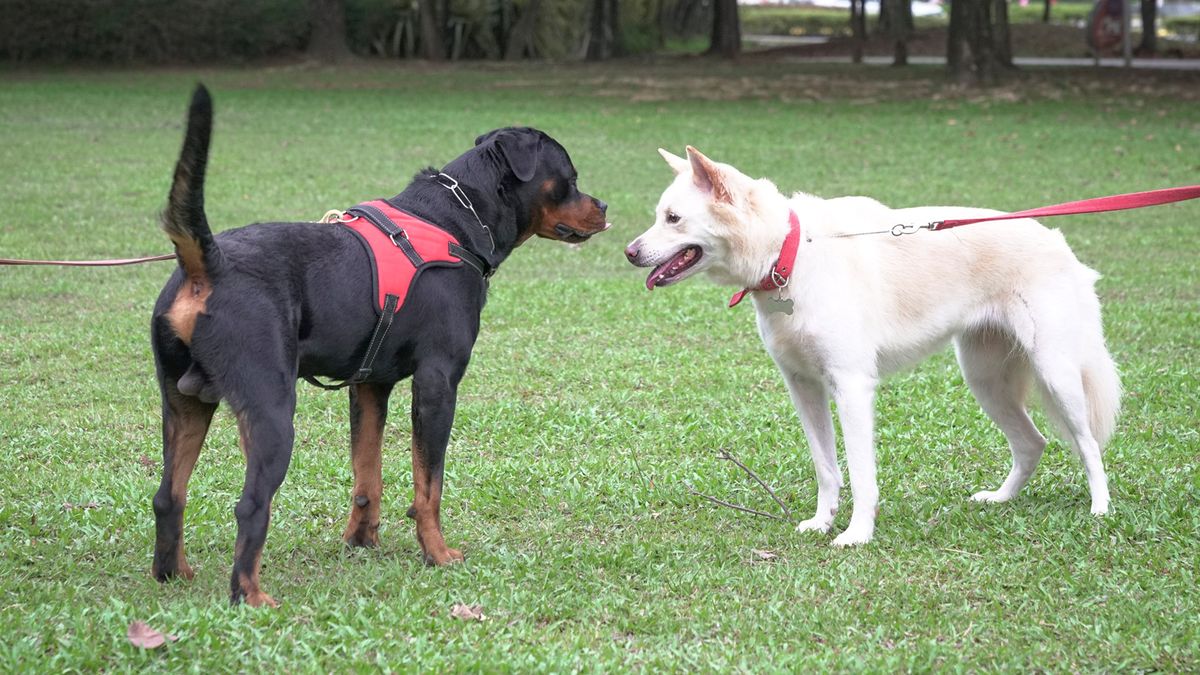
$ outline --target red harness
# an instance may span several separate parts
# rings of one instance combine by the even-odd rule
[[[784,241],[780,255],[770,271],[756,287],[746,288],[734,294],[731,299],[728,306],[732,307],[740,303],[746,294],[752,291],[773,290],[786,287],[793,270],[801,233],[799,220],[794,211],[789,210],[789,232]]]
[[[454,236],[433,224],[396,208],[384,200],[373,200],[353,207],[335,221],[352,231],[363,245],[371,262],[374,297],[379,318],[359,369],[351,378],[337,385],[326,385],[309,376],[304,377],[308,382],[324,389],[337,389],[367,380],[395,316],[400,310],[417,278],[423,270],[433,267],[458,267],[465,264],[475,269],[486,281],[492,274],[486,262],[463,247]]]
[[[433,224],[396,208],[384,200],[376,200],[357,205],[346,212],[348,219],[338,221],[357,234],[367,250],[372,265],[374,289],[379,311],[384,312],[390,307],[392,312],[399,312],[417,276],[428,267],[458,267],[465,261],[486,277],[482,261],[464,249],[454,236]]]

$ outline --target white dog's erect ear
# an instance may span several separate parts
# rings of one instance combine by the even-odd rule
[[[677,175],[690,168],[689,161],[662,148],[658,148],[658,152]]]
[[[727,186],[725,176],[719,167],[699,151],[689,145],[686,149],[692,170],[694,183],[700,189],[711,194],[715,201],[732,202],[732,198]]]

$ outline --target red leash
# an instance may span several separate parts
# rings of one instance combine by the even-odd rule
[[[50,265],[91,267],[102,266],[117,266],[175,259],[175,254],[165,254],[156,256],[138,258],[85,261],[39,260],[12,259],[0,258],[0,265]]]
[[[938,231],[975,223],[1023,218],[1031,218],[1115,211],[1152,206],[1200,198],[1200,185],[1161,189],[1081,200],[1005,214],[985,217],[937,221],[916,229],[928,229],[932,231]],[[892,234],[904,234],[908,231],[896,232],[894,228]]]

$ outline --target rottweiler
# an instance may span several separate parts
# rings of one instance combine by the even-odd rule
[[[405,190],[382,204],[439,227],[452,242],[449,260],[422,268],[387,326],[376,299],[376,261],[352,229],[336,223],[268,222],[213,234],[205,216],[203,189],[212,125],[212,99],[203,85],[197,85],[190,102],[186,133],[161,225],[174,243],[178,265],[155,303],[151,333],[162,407],[163,475],[154,500],[156,540],[152,574],[159,580],[194,576],[185,556],[182,532],[188,482],[220,399],[234,411],[246,468],[244,488],[235,508],[237,531],[231,580],[231,603],[277,605],[260,585],[259,572],[273,497],[284,479],[293,452],[297,378],[332,377],[348,385],[351,456],[354,478],[350,515],[342,539],[351,546],[377,546],[381,499],[381,449],[389,395],[398,380],[412,379],[411,440],[414,498],[409,509],[425,564],[442,565],[463,560],[463,553],[446,545],[440,523],[444,457],[455,411],[457,387],[466,370],[478,331],[490,276],[515,248],[534,236],[576,243],[607,229],[606,203],[577,189],[577,173],[565,149],[547,134],[532,128],[499,128],[476,138],[474,147],[439,170],[429,168],[417,174]],[[397,246],[407,242],[403,231],[390,237]]]

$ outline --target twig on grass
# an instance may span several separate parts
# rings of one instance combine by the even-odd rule
[[[750,469],[725,449],[717,450],[717,456],[734,464],[756,481],[784,511],[785,516],[780,516],[719,499],[699,492],[688,484],[689,493],[700,497],[716,504],[737,510],[778,520],[789,521],[793,520],[791,511],[777,496],[769,485]]]
[[[733,503],[721,500],[711,496],[696,491],[693,487],[689,486],[689,493],[722,506],[728,507],[737,510],[778,520],[789,520],[781,516],[743,506]]]
[[[792,520],[792,514],[790,510],[777,496],[769,485],[735,457],[726,450],[723,449],[718,451],[718,457],[730,461],[739,467],[764,488],[775,502],[783,509],[787,520]]]

